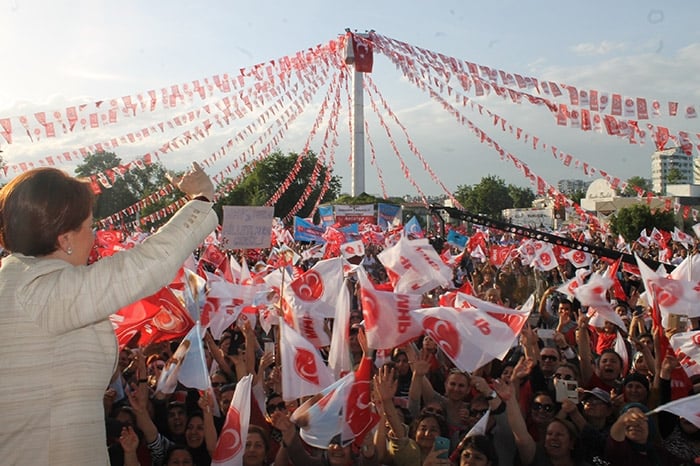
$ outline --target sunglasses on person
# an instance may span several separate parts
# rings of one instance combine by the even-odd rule
[[[427,407],[422,410],[423,413],[436,415],[443,416],[444,418],[444,413],[442,410],[434,408],[428,407]]]
[[[542,355],[540,356],[543,361],[557,361],[558,359],[556,356],[552,355]]]
[[[556,379],[562,379],[568,381],[572,380],[575,378],[573,376],[569,374],[564,374],[556,373],[552,376]]]
[[[266,406],[266,410],[268,414],[271,414],[278,410],[286,410],[286,403],[284,402],[280,402],[276,404],[270,404]]]
[[[554,406],[550,404],[546,404],[535,402],[532,406],[533,411],[544,411],[545,413],[549,413],[553,412],[554,408]]]
[[[211,382],[211,386],[214,388],[219,388],[226,384],[224,383],[226,382]]]

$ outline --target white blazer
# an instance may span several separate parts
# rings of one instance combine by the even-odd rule
[[[109,465],[106,442],[103,395],[116,366],[117,344],[113,329],[108,317],[122,307],[156,292],[171,281],[187,257],[217,225],[217,217],[208,202],[191,201],[155,234],[134,248],[103,259],[92,265],[75,267],[62,260],[31,257],[15,254],[3,259],[0,270],[0,462],[5,465]]]

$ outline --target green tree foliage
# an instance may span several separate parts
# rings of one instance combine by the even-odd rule
[[[513,200],[513,208],[528,208],[532,207],[532,204],[535,199],[535,195],[533,191],[529,188],[525,188],[516,186],[511,184],[507,187],[510,198]]]
[[[678,168],[672,166],[669,170],[667,174],[666,179],[667,184],[680,184],[686,182],[686,178]]]
[[[112,183],[112,188],[105,189],[98,195],[94,211],[94,217],[98,220],[109,216],[134,204],[138,201],[158,191],[169,183],[165,176],[165,169],[161,164],[155,163],[150,165],[146,165],[144,169],[133,169],[126,172],[123,176],[116,174]],[[88,155],[83,163],[76,167],[75,172],[78,177],[88,177],[97,173],[103,173],[122,164],[121,160],[116,154],[109,152],[103,152]],[[125,222],[137,220],[137,216],[142,217],[162,208],[171,203],[183,194],[176,192],[162,198],[156,203],[148,206],[131,217],[123,219]],[[145,228],[156,227],[166,219],[145,226]]]
[[[455,193],[455,197],[464,207],[468,211],[485,215],[495,219],[502,219],[501,210],[516,207],[531,207],[533,201],[535,197],[531,190],[510,185],[506,185],[502,178],[490,175],[481,179],[480,183],[472,186],[460,185]]]
[[[644,178],[640,176],[633,176],[627,180],[627,185],[625,189],[622,193],[623,196],[630,197],[637,197],[637,191],[634,187],[639,188],[644,191],[651,191],[651,184],[649,180]]]
[[[255,166],[239,185],[219,199],[216,208],[220,214],[221,205],[244,205],[259,206],[263,205],[271,198],[293,170],[298,158],[298,154],[292,153],[285,155],[280,151],[276,151],[265,158]],[[310,151],[303,157],[298,174],[274,206],[274,215],[283,219],[292,210],[311,181],[313,171],[318,159],[314,152]],[[303,207],[295,215],[306,217],[310,214],[319,197],[325,176],[327,168],[322,166],[311,193]],[[341,185],[339,177],[332,175],[329,187],[320,203],[330,202],[339,195]]]
[[[586,191],[584,190],[579,189],[574,191],[569,195],[569,199],[576,203],[580,205],[581,201],[586,195]]]
[[[620,234],[624,237],[626,241],[631,242],[638,238],[642,229],[647,229],[649,233],[655,227],[661,230],[672,231],[674,226],[674,217],[673,213],[669,211],[663,212],[659,211],[652,213],[648,206],[644,204],[637,204],[630,207],[622,208],[615,214],[611,217],[610,222],[611,231],[615,234]]]
[[[348,194],[343,194],[336,198],[333,202],[334,204],[351,205],[376,204],[377,203],[386,203],[403,204],[403,200],[399,200],[394,202],[368,194],[364,192],[354,197]]]

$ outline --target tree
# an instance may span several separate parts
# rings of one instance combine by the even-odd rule
[[[87,177],[99,173],[105,173],[113,188],[105,189],[97,197],[93,215],[98,220],[107,217],[132,205],[138,201],[158,191],[169,183],[165,176],[165,170],[161,164],[155,163],[146,166],[142,169],[128,170],[123,176],[118,174],[114,169],[122,164],[121,159],[115,154],[107,151],[88,155],[82,164],[78,165],[75,170],[76,175],[80,177]],[[171,203],[178,197],[178,192],[163,197],[157,202],[136,213],[125,221],[135,221],[138,216],[145,216]],[[156,227],[167,219],[144,226],[147,228]]]
[[[668,211],[663,212],[659,211],[652,213],[647,204],[637,204],[630,207],[622,208],[615,214],[611,217],[610,222],[611,231],[615,234],[621,234],[627,242],[632,242],[637,239],[644,228],[650,230],[655,227],[661,230],[672,231],[674,226],[674,216],[672,212]]]
[[[239,185],[219,199],[215,208],[221,214],[222,205],[243,205],[260,206],[265,204],[275,193],[293,171],[299,157],[295,152],[284,156],[281,151],[276,151],[258,162],[255,166],[248,165],[243,169],[251,171]],[[288,188],[274,205],[274,215],[281,218],[286,217],[292,210],[311,182],[313,172],[318,160],[317,156],[310,150],[301,160],[301,164],[297,174],[291,182]],[[295,215],[302,217],[308,217],[318,199],[328,168],[322,164],[311,192],[303,206]],[[320,203],[329,202],[338,196],[341,184],[339,176],[331,175],[329,187]]]
[[[633,176],[627,180],[627,186],[621,195],[628,197],[634,197],[638,195],[637,191],[640,190],[647,192],[651,191],[651,184],[649,180],[644,178],[640,176]]]
[[[666,184],[678,184],[686,181],[686,178],[678,168],[674,167],[669,169],[666,178]]]
[[[509,195],[513,202],[513,208],[528,208],[532,207],[532,204],[535,199],[535,195],[533,191],[529,188],[524,188],[510,184],[507,186]]]
[[[575,203],[579,205],[581,204],[581,200],[586,197],[586,191],[581,189],[579,189],[574,191],[569,195],[569,199]]]
[[[333,202],[334,204],[353,205],[371,204],[382,203],[387,203],[402,204],[404,201],[394,199],[394,203],[390,200],[385,199],[374,196],[363,192],[358,195],[354,197],[348,194],[343,194],[336,198]]]
[[[531,190],[510,185],[506,186],[504,180],[496,176],[489,175],[481,179],[480,183],[472,186],[460,185],[454,195],[467,211],[482,214],[495,219],[502,219],[502,210],[516,206],[516,201],[519,206],[530,208],[535,197]]]

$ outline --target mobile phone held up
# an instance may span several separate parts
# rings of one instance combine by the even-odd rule
[[[439,459],[447,459],[449,454],[450,440],[445,437],[439,436],[435,438],[434,449],[436,451],[443,450],[445,451],[438,456]]]

